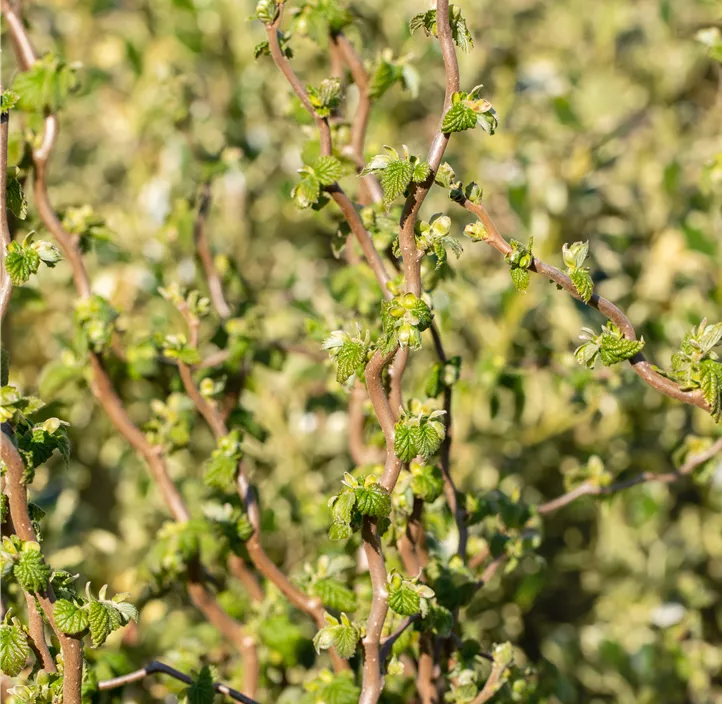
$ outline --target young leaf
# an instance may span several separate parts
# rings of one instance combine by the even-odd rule
[[[47,587],[52,570],[44,561],[39,545],[34,542],[26,542],[16,560],[13,569],[13,574],[25,591],[34,593],[44,591]]]
[[[432,465],[421,465],[413,462],[411,467],[412,477],[410,485],[414,495],[426,502],[430,503],[436,500],[440,496],[443,491],[443,477],[439,468]]]
[[[187,704],[212,704],[215,696],[215,690],[213,684],[213,678],[209,666],[204,665],[199,673],[194,673],[193,682],[183,691]]]
[[[97,647],[103,644],[112,631],[120,626],[120,618],[116,611],[111,607],[107,606],[104,602],[93,600],[88,604],[88,624],[92,641],[93,647]]]
[[[593,293],[594,285],[589,271],[585,268],[581,268],[570,272],[570,277],[577,291],[584,302],[588,303]]]
[[[4,115],[14,108],[20,97],[13,90],[3,90],[0,96],[0,114]]]
[[[637,340],[630,340],[620,335],[611,334],[608,332],[603,332],[601,339],[601,344],[599,349],[601,362],[606,366],[611,366],[622,361],[630,359],[643,349],[645,343],[643,339]]]
[[[389,493],[381,484],[374,483],[367,487],[366,486],[356,489],[356,507],[361,514],[377,518],[385,518],[389,515],[391,508],[391,498]]]
[[[332,505],[332,514],[334,522],[347,524],[351,522],[352,510],[356,503],[357,498],[356,493],[352,490],[346,490],[336,497]]]
[[[414,446],[416,450],[416,454],[426,459],[433,455],[439,448],[444,437],[443,427],[440,423],[423,421],[419,425],[411,427],[411,434]],[[442,432],[438,432],[441,428]]]
[[[312,587],[312,591],[314,595],[319,597],[326,608],[337,611],[352,612],[356,610],[357,606],[357,601],[356,594],[345,585],[335,578],[324,578],[316,581]]]
[[[5,264],[9,276],[14,286],[21,286],[29,280],[30,276],[37,273],[40,263],[40,258],[38,253],[34,248],[25,246],[17,241],[13,241],[7,246]]]
[[[70,600],[64,599],[59,599],[53,606],[53,615],[59,630],[66,634],[77,634],[84,630],[88,627],[88,610],[78,606]]]
[[[17,219],[26,220],[28,209],[28,205],[26,197],[21,185],[18,179],[8,173],[6,188],[7,207]]]
[[[417,447],[412,436],[411,427],[403,421],[398,421],[395,426],[394,445],[394,451],[397,457],[404,462],[411,462],[417,454]]]
[[[359,630],[354,626],[351,623],[344,613],[342,613],[340,622],[327,614],[326,618],[328,625],[318,631],[313,640],[314,646],[317,652],[334,647],[339,656],[345,658],[349,658],[354,655],[360,635]]]
[[[700,387],[705,398],[710,408],[710,413],[717,423],[722,422],[722,364],[710,359],[705,359],[700,364]]]
[[[78,84],[75,72],[75,68],[68,65],[50,54],[46,54],[33,64],[31,68],[17,75],[13,84],[13,89],[19,96],[18,106],[24,111],[33,112],[40,112],[47,111],[54,113],[62,106],[70,92],[76,89]]]
[[[395,586],[392,580],[388,590],[388,604],[390,609],[396,613],[403,616],[411,616],[419,613],[420,609],[421,599],[419,595],[412,585],[405,581],[401,581],[399,585]]]
[[[462,101],[452,104],[444,117],[442,125],[442,130],[445,134],[463,131],[469,129],[473,129],[477,123],[477,116],[476,112]]]
[[[431,165],[424,161],[418,161],[414,166],[412,176],[412,180],[416,183],[422,183],[427,180],[431,173]]]
[[[519,268],[512,268],[510,271],[512,282],[517,291],[525,293],[528,288],[530,281],[530,276],[528,270]]]
[[[332,156],[324,156],[317,161],[313,169],[317,179],[322,186],[330,186],[338,180],[342,176],[343,170],[343,166],[339,160]]]
[[[30,654],[30,648],[25,634],[18,623],[17,624],[3,623],[0,627],[0,668],[4,674],[10,677],[15,677],[24,669],[27,659]]]
[[[384,193],[384,206],[388,209],[395,199],[399,196],[403,194],[411,182],[414,171],[414,167],[409,161],[403,160],[396,160],[390,162],[384,170],[381,179],[381,183]]]
[[[318,203],[321,193],[321,185],[319,181],[315,176],[305,174],[300,181],[291,191],[291,196],[294,200],[300,209],[306,209]]]

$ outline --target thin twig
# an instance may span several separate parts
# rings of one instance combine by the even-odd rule
[[[677,400],[709,411],[709,407],[700,391],[683,391],[677,384],[658,373],[641,352],[629,360],[636,374],[657,391]],[[499,232],[484,205],[477,204],[465,199],[460,204],[479,218],[485,226],[487,235],[484,241],[503,255],[510,253],[512,248]],[[626,315],[614,304],[595,293],[586,304],[596,309],[616,325],[628,339],[636,340],[636,332]],[[534,257],[530,270],[551,280],[577,300],[582,300],[570,278],[559,270]]]
[[[394,644],[406,630],[421,618],[420,614],[416,614],[406,618],[397,628],[397,629],[383,640],[381,644],[380,655],[383,664],[390,653]]]
[[[657,482],[665,484],[669,484],[690,475],[693,471],[722,451],[722,438],[720,438],[706,450],[689,458],[678,470],[660,474],[647,471],[627,479],[616,482],[608,486],[599,486],[586,481],[568,492],[539,506],[536,510],[543,515],[551,513],[565,506],[583,496],[607,496],[647,482]]]
[[[220,278],[213,259],[206,232],[207,220],[211,203],[211,184],[205,181],[199,189],[197,211],[194,226],[194,239],[197,252],[202,264],[208,286],[211,301],[220,318],[224,320],[230,317],[231,311],[229,306],[225,299]]]
[[[12,282],[6,268],[5,261],[7,254],[7,249],[11,242],[7,212],[7,179],[8,157],[9,111],[0,116],[0,249],[0,255],[2,260],[0,268],[0,321],[4,318],[12,294]],[[2,93],[2,86],[0,86],[0,93]]]
[[[186,684],[190,685],[193,681],[190,676],[170,666],[158,661],[151,661],[147,666],[125,675],[98,682],[98,689],[102,691],[114,689],[143,680],[147,676],[154,674],[164,674],[172,677]],[[215,691],[232,699],[247,704],[259,704],[255,700],[228,686],[218,682],[214,682],[213,687]]]

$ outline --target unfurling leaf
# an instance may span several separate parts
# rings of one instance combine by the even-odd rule
[[[332,156],[325,156],[320,158],[314,165],[313,170],[318,181],[323,186],[330,186],[342,176],[343,171],[343,167],[340,161],[336,158]]]
[[[526,292],[529,284],[530,278],[528,271],[534,260],[532,252],[533,238],[530,238],[529,242],[526,246],[515,240],[511,240],[512,251],[505,256],[505,260],[510,266],[510,272],[513,284],[518,291],[522,292]]]
[[[419,613],[421,600],[419,595],[412,587],[406,586],[406,583],[402,583],[397,589],[392,584],[389,588],[388,603],[390,609],[396,613],[403,616],[410,616]]]
[[[630,359],[640,352],[644,346],[644,340],[632,340],[606,332],[602,336],[599,350],[602,363],[606,366],[611,366],[617,363]]]
[[[398,160],[390,162],[383,172],[381,179],[381,183],[384,193],[384,204],[387,209],[398,196],[402,195],[411,182],[414,171],[414,167],[409,161],[403,160]]]
[[[477,118],[476,114],[472,108],[467,106],[462,102],[457,102],[452,104],[444,117],[442,125],[442,132],[447,134],[474,128],[477,122]]]
[[[570,273],[570,277],[574,285],[582,300],[587,304],[593,295],[594,285],[590,274],[587,268],[585,268],[575,270]]]
[[[326,608],[338,611],[351,612],[356,610],[357,606],[356,594],[340,581],[334,578],[324,578],[316,581],[312,588],[313,594],[319,597]]]
[[[512,282],[517,291],[525,293],[528,288],[530,280],[530,276],[528,270],[519,268],[512,268],[510,271]]]
[[[709,406],[711,415],[717,423],[722,422],[722,364],[716,361],[709,359],[705,359],[700,364],[700,387],[706,401]]]
[[[327,614],[326,619],[328,625],[318,631],[313,640],[314,646],[317,652],[333,647],[340,657],[348,659],[354,655],[360,636],[360,632],[358,628],[353,625],[347,617],[345,613],[342,613],[340,621]]]

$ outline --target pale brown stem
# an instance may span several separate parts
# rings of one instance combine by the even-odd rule
[[[408,519],[404,535],[398,540],[398,549],[405,571],[412,576],[418,575],[427,563],[427,556],[423,546],[424,533],[421,521],[424,503],[421,499],[415,498],[413,503],[412,512]]]
[[[102,691],[116,689],[142,680],[147,676],[158,673],[168,675],[186,684],[191,684],[193,680],[190,676],[171,667],[161,662],[156,661],[152,661],[145,667],[130,673],[111,679],[98,682],[98,689]],[[245,704],[259,704],[255,700],[221,683],[214,682],[213,687],[216,692],[224,695],[236,701],[242,702]]]
[[[420,614],[416,614],[408,617],[399,625],[395,631],[384,639],[381,644],[380,658],[383,665],[391,652],[393,645],[407,629],[420,619]]]
[[[554,499],[539,506],[536,510],[543,515],[551,513],[584,496],[607,496],[647,482],[657,482],[665,484],[670,484],[689,475],[696,469],[722,451],[722,437],[705,451],[691,457],[677,470],[665,473],[643,472],[628,479],[619,481],[607,486],[599,486],[588,482],[584,482],[574,489]]]
[[[366,230],[354,205],[339,185],[336,183],[324,189],[329,193],[340,209],[352,232],[358,241],[369,265],[373,271],[381,287],[384,296],[388,301],[392,296],[387,287],[389,277],[382,259],[375,247],[370,235]],[[288,60],[281,50],[278,39],[278,30],[281,20],[280,14],[274,25],[267,25],[266,29],[271,55],[275,63],[288,82],[294,92],[314,120],[318,129],[320,138],[322,155],[332,155],[332,142],[330,129],[327,120],[318,115],[311,104],[306,90],[294,72]]]
[[[30,635],[35,653],[43,669],[49,672],[56,672],[57,668],[51,654],[45,638],[45,630],[43,618],[37,608],[35,598],[32,594],[25,593],[26,604],[28,613],[29,629]]]
[[[658,373],[641,352],[629,360],[636,374],[653,388],[665,395],[688,404],[696,406],[709,412],[709,407],[700,391],[683,391],[677,384]],[[474,203],[465,199],[459,203],[479,218],[484,225],[487,233],[486,242],[503,255],[510,253],[512,248],[499,232],[484,205]],[[636,340],[636,332],[626,315],[614,304],[595,293],[586,305],[596,309],[617,326],[628,339]],[[547,265],[535,256],[529,269],[554,282],[577,300],[582,300],[569,276],[552,266]]]
[[[423,633],[421,637],[417,676],[416,679],[417,690],[422,704],[439,704],[438,692],[435,683],[435,662],[433,642],[433,636],[429,633]]]
[[[23,542],[37,542],[37,536],[33,527],[28,508],[27,488],[23,481],[25,466],[10,437],[3,431],[0,437],[0,455],[7,468],[5,492],[8,497],[10,513],[15,533]],[[54,591],[50,583],[46,589],[34,594],[60,644],[64,662],[63,701],[67,704],[80,704],[83,666],[82,640],[64,634],[57,626],[53,613],[55,598]],[[36,644],[40,648],[44,641],[44,636],[38,636]]]
[[[95,396],[121,434],[146,461],[167,505],[175,519],[180,522],[187,521],[190,514],[171,478],[161,449],[150,444],[144,435],[131,420],[115,390],[99,356],[91,351],[89,357],[92,372],[91,387]],[[47,165],[58,134],[58,122],[56,115],[47,115],[44,122],[44,133],[40,146],[33,151],[34,176],[33,189],[37,208],[42,222],[55,238],[71,268],[76,289],[80,298],[88,298],[91,293],[88,275],[75,238],[67,232],[58,218],[50,202],[47,189]],[[214,597],[203,584],[191,582],[189,592],[194,603],[210,622],[219,623],[222,617],[224,633],[233,634],[233,642],[243,652],[247,652],[248,644],[238,624],[219,607]],[[36,58],[26,30],[21,19],[7,0],[2,0],[2,8],[15,47],[18,62],[25,71],[35,63]],[[251,675],[251,668],[247,668],[249,679],[256,682],[257,674]]]
[[[215,265],[206,233],[206,225],[211,202],[211,185],[206,182],[201,186],[198,197],[197,215],[194,224],[194,237],[196,250],[201,261],[208,287],[211,301],[219,317],[224,320],[230,317],[231,310],[224,296],[221,280]]]
[[[457,554],[466,561],[466,556],[468,537],[467,516],[465,507],[459,500],[458,492],[451,473],[450,455],[453,438],[452,413],[452,387],[444,385],[444,402],[446,434],[440,450],[440,464],[444,481],[444,492],[450,508],[454,515],[459,535]],[[441,363],[445,364],[448,360],[437,326],[433,322],[430,329],[432,335],[437,356]]]
[[[11,242],[9,226],[7,215],[7,180],[8,158],[9,112],[0,116],[0,245],[1,249],[0,284],[0,321],[4,318],[12,294],[12,282],[5,266],[6,251]],[[0,86],[0,94],[2,91],[2,86]]]
[[[501,666],[494,661],[491,672],[482,690],[472,702],[471,704],[483,704],[491,700],[493,696],[497,693],[503,684],[501,680],[507,667]]]

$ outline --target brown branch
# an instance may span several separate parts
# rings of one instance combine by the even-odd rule
[[[26,592],[25,597],[28,614],[29,630],[30,637],[36,657],[44,670],[48,672],[56,672],[57,669],[45,638],[45,628],[43,618],[37,608],[35,597],[33,595]]]
[[[683,391],[677,384],[658,373],[641,352],[629,361],[636,374],[652,387],[665,395],[688,404],[696,406],[709,412],[709,407],[700,391]],[[499,232],[484,205],[476,204],[464,198],[460,205],[478,217],[484,225],[487,235],[484,241],[503,255],[511,253],[511,247]],[[628,339],[636,340],[636,332],[626,315],[614,304],[595,293],[588,302],[587,305],[597,310],[618,327]],[[551,280],[576,299],[583,302],[572,281],[566,274],[534,257],[529,270]]]
[[[506,666],[501,666],[494,661],[491,672],[482,690],[472,702],[471,704],[483,704],[491,700],[493,696],[497,693],[503,684],[501,680],[506,670]]]
[[[584,482],[574,489],[562,495],[539,506],[537,510],[540,514],[545,515],[553,512],[565,506],[583,496],[607,496],[647,482],[657,482],[665,484],[670,484],[689,475],[700,466],[711,459],[718,453],[722,451],[722,438],[719,438],[712,446],[703,452],[692,456],[677,470],[670,472],[659,474],[647,471],[627,479],[616,482],[608,486],[599,486],[588,482]]]
[[[434,640],[431,633],[422,633],[420,644],[420,650],[416,680],[416,685],[419,695],[421,704],[438,704],[439,700],[438,693],[435,683],[435,671]]]
[[[351,141],[349,147],[350,154],[359,169],[365,167],[364,148],[372,104],[369,92],[369,78],[361,59],[344,33],[341,32],[331,37],[331,45],[335,46],[348,67],[359,92],[359,101],[356,112],[353,118],[351,130]],[[378,180],[374,174],[370,174],[362,178],[359,199],[362,204],[368,204],[368,200],[377,203],[383,199],[383,192]]]
[[[421,285],[419,261],[419,253],[416,246],[414,230],[419,211],[434,181],[434,177],[443,157],[450,136],[443,133],[439,127],[428,153],[427,160],[431,167],[431,173],[424,183],[412,186],[401,216],[399,242],[403,258],[407,290],[413,293],[417,296],[421,296]],[[445,68],[446,82],[444,104],[440,125],[444,115],[451,105],[452,94],[459,91],[459,71],[449,18],[449,0],[437,0],[436,5],[437,32]]]
[[[5,261],[7,254],[7,248],[11,242],[9,226],[7,215],[7,180],[8,158],[9,111],[0,116],[0,249],[0,255],[2,260],[0,268],[0,321],[4,318],[12,294],[12,282],[5,266]],[[0,84],[0,94],[3,88]]]
[[[197,252],[202,264],[208,286],[211,301],[220,318],[224,320],[230,317],[231,311],[229,306],[225,299],[220,278],[211,252],[206,232],[206,225],[211,202],[211,188],[210,183],[206,182],[199,189],[197,213],[194,223],[194,239]]]
[[[408,519],[404,533],[399,540],[397,546],[405,571],[412,576],[418,575],[426,565],[428,558],[423,545],[425,536],[421,520],[424,504],[422,499],[415,496],[411,513]]]
[[[369,265],[373,271],[381,287],[383,295],[388,301],[392,296],[387,286],[390,280],[382,259],[375,247],[370,235],[365,228],[355,207],[341,187],[336,183],[325,189],[337,204],[359,244]],[[266,29],[271,55],[275,63],[288,82],[294,92],[314,120],[319,132],[322,155],[332,155],[332,141],[330,128],[326,119],[317,114],[309,100],[307,92],[295,73],[280,47],[278,35],[282,14],[276,20],[272,25],[266,25]]]
[[[111,679],[98,682],[98,689],[102,691],[114,689],[143,680],[147,676],[158,673],[168,675],[186,684],[190,685],[193,681],[190,676],[173,668],[159,661],[152,661],[145,667],[133,672]],[[218,682],[214,682],[213,687],[215,691],[237,701],[247,704],[259,704],[255,700],[238,691]]]
[[[380,653],[381,662],[384,663],[391,652],[393,645],[408,628],[421,618],[421,614],[416,614],[406,618],[397,628],[397,629],[382,641]]]
[[[452,413],[452,387],[444,383],[444,402],[446,433],[440,451],[440,464],[444,481],[444,490],[447,501],[455,519],[459,536],[457,554],[466,560],[468,537],[467,515],[465,506],[459,500],[459,495],[455,483],[451,474],[450,459],[451,446],[453,438]],[[430,329],[438,359],[442,364],[446,364],[448,360],[438,328],[433,322]]]
[[[260,542],[261,528],[261,519],[260,512],[255,494],[245,473],[242,462],[239,462],[237,469],[237,486],[239,495],[244,504],[250,522],[254,530],[253,534],[245,543],[252,562],[258,571],[278,588],[292,604],[310,616],[319,628],[325,625],[324,615],[325,611],[319,598],[310,596],[297,587],[275,564],[268,556]],[[186,393],[194,402],[211,429],[217,440],[228,434],[228,429],[219,410],[201,394],[192,377],[191,371],[187,364],[179,362],[178,367]],[[196,321],[182,305],[179,309],[188,322],[191,330],[190,334],[192,347],[197,345],[197,335],[194,331]],[[348,668],[346,661],[338,657],[333,650],[331,654],[335,669],[339,670]]]
[[[139,454],[144,457],[169,509],[175,520],[182,522],[187,521],[190,514],[171,478],[161,449],[150,444],[144,435],[131,420],[115,390],[99,356],[91,351],[89,355],[92,373],[91,387],[95,396],[120,433]],[[55,115],[47,115],[44,122],[44,134],[40,146],[33,151],[34,178],[33,187],[36,205],[42,222],[55,238],[71,268],[76,289],[81,298],[88,298],[91,292],[88,275],[76,239],[65,230],[52,207],[47,190],[47,165],[58,134],[58,122]],[[222,625],[225,633],[233,636],[232,642],[245,654],[248,650],[248,642],[238,624],[219,607],[215,598],[202,583],[190,582],[189,593],[194,604],[213,623]],[[2,8],[15,47],[18,62],[24,70],[28,70],[37,60],[22,20],[7,0],[2,0]],[[254,683],[258,677],[247,668],[248,678]]]
[[[5,493],[8,497],[10,513],[15,533],[24,542],[37,542],[37,536],[33,527],[28,508],[27,488],[23,481],[25,466],[10,437],[3,430],[0,440],[0,455],[7,468]],[[56,599],[53,587],[49,583],[46,589],[34,595],[60,643],[64,663],[63,700],[67,704],[80,704],[83,666],[82,640],[64,634],[58,627],[54,619],[53,606]],[[33,633],[33,640],[40,650],[44,644],[44,634]],[[45,655],[41,653],[43,663],[45,667]]]

